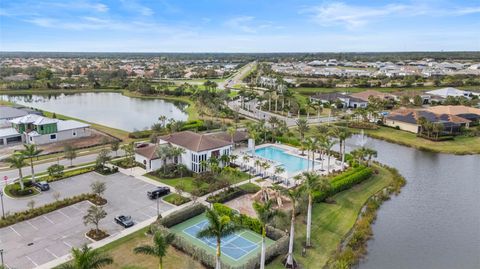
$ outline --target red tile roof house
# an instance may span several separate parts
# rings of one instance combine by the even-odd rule
[[[200,134],[189,131],[183,131],[159,137],[159,142],[156,144],[142,144],[136,147],[135,152],[135,160],[140,163],[144,164],[148,172],[160,169],[164,164],[158,154],[159,148],[167,146],[183,148],[185,151],[177,160],[169,159],[165,163],[180,163],[185,165],[190,170],[196,173],[205,171],[205,167],[199,164],[203,161],[208,161],[212,156],[219,158],[223,155],[230,155],[232,151],[232,143],[229,141],[223,140],[207,134]]]

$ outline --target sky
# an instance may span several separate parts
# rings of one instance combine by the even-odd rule
[[[0,0],[0,51],[131,52],[355,52],[378,51],[480,51],[480,0],[415,0],[393,1],[372,0],[368,1],[338,0],[189,0],[75,0]]]

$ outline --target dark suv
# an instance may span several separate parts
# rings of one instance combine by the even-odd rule
[[[167,187],[157,187],[156,189],[152,191],[148,191],[147,194],[148,198],[152,199],[156,199],[163,196],[168,194],[170,193],[170,189]]]
[[[48,191],[50,189],[49,184],[45,181],[41,181],[39,182],[34,182],[33,185],[34,186],[42,191]]]

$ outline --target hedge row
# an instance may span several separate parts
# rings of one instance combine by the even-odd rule
[[[207,197],[206,201],[212,203],[224,203],[228,201],[232,200],[246,194],[251,193],[255,193],[259,191],[260,187],[252,183],[248,183],[237,187],[229,188],[228,189],[218,193],[214,195],[209,195],[211,196]]]
[[[314,194],[314,198],[315,202],[323,202],[326,198],[344,190],[348,189],[355,185],[360,183],[365,180],[371,177],[372,173],[372,168],[364,168],[355,172],[343,177],[331,183],[331,187],[328,191],[322,192],[323,191],[318,191]]]
[[[50,177],[52,176],[42,177],[38,179],[45,180],[48,182],[52,182],[64,179],[78,175],[79,175],[91,172],[95,170],[95,168],[93,164],[92,166],[80,168],[77,169],[64,172],[62,176],[58,177]]]
[[[244,214],[240,214],[229,207],[219,203],[215,203],[214,205],[213,203],[213,208],[222,215],[226,215],[226,216],[230,217],[231,221],[239,225],[255,232],[259,234],[262,234],[262,225],[260,221],[258,219],[250,217]]]
[[[95,200],[96,195],[92,194],[80,194],[82,195],[75,196],[61,200],[48,204],[35,208],[7,215],[4,219],[0,219],[0,228],[15,224],[16,223],[34,218],[39,216],[62,208],[86,200]]]
[[[367,168],[368,167],[362,166],[356,166],[358,167],[354,167],[334,177],[330,180],[330,183],[336,182],[336,181],[344,179],[344,178],[363,170]]]
[[[168,215],[160,220],[160,224],[168,228],[169,228],[196,216],[203,213],[205,211],[206,207],[200,203],[196,203],[198,204],[191,205],[181,210],[176,211]]]
[[[211,252],[207,252],[205,249],[194,244],[189,240],[181,236],[175,236],[172,245],[177,249],[189,255],[194,259],[199,261],[208,268],[215,268],[215,254]],[[288,249],[288,235],[283,231],[267,226],[267,237],[277,241],[266,249],[266,260],[267,262],[271,261],[278,256],[286,253]],[[260,260],[260,252],[258,254],[252,257],[242,265],[236,266],[231,266],[222,262],[220,266],[224,269],[239,269],[258,268]],[[174,219],[183,221],[191,217],[184,218],[190,216],[196,210],[201,211],[195,208],[201,208],[205,211],[205,207],[200,205],[194,206],[180,210],[179,216]],[[220,204],[216,204],[217,209],[228,214],[233,214],[233,210]],[[168,228],[160,227],[160,231],[165,234],[172,233]],[[171,215],[161,220],[161,222],[165,221]],[[248,217],[254,221],[259,221],[255,219]],[[202,212],[198,214],[204,213]]]

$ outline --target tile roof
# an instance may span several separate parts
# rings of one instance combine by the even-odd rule
[[[406,109],[400,109],[392,112],[385,118],[392,120],[404,122],[413,124],[417,124],[417,120],[423,116],[427,121],[432,122],[436,122],[446,124],[452,123],[459,124],[463,124],[471,122],[471,121],[460,117],[455,115],[445,114],[439,114],[424,110]]]
[[[466,106],[459,105],[457,106],[450,105],[446,106],[433,106],[428,108],[427,110],[434,113],[442,113],[454,115],[469,114],[475,114],[480,115],[480,109]]]
[[[237,143],[240,142],[247,140],[248,140],[248,132],[242,131],[236,131],[236,132],[233,137],[233,142]],[[231,135],[226,132],[220,132],[216,133],[208,134],[209,136],[214,138],[223,140],[229,142],[231,141]]]
[[[160,139],[168,142],[172,144],[177,145],[195,152],[198,152],[215,149],[231,145],[230,141],[226,141],[222,139],[218,139],[209,135],[195,133],[190,131],[182,131],[184,132],[179,132],[164,136],[159,137]]]
[[[159,157],[157,153],[157,148],[159,145],[148,143],[150,144],[142,144],[138,145],[135,149],[135,153],[145,157],[150,160],[156,159],[160,158]]]

